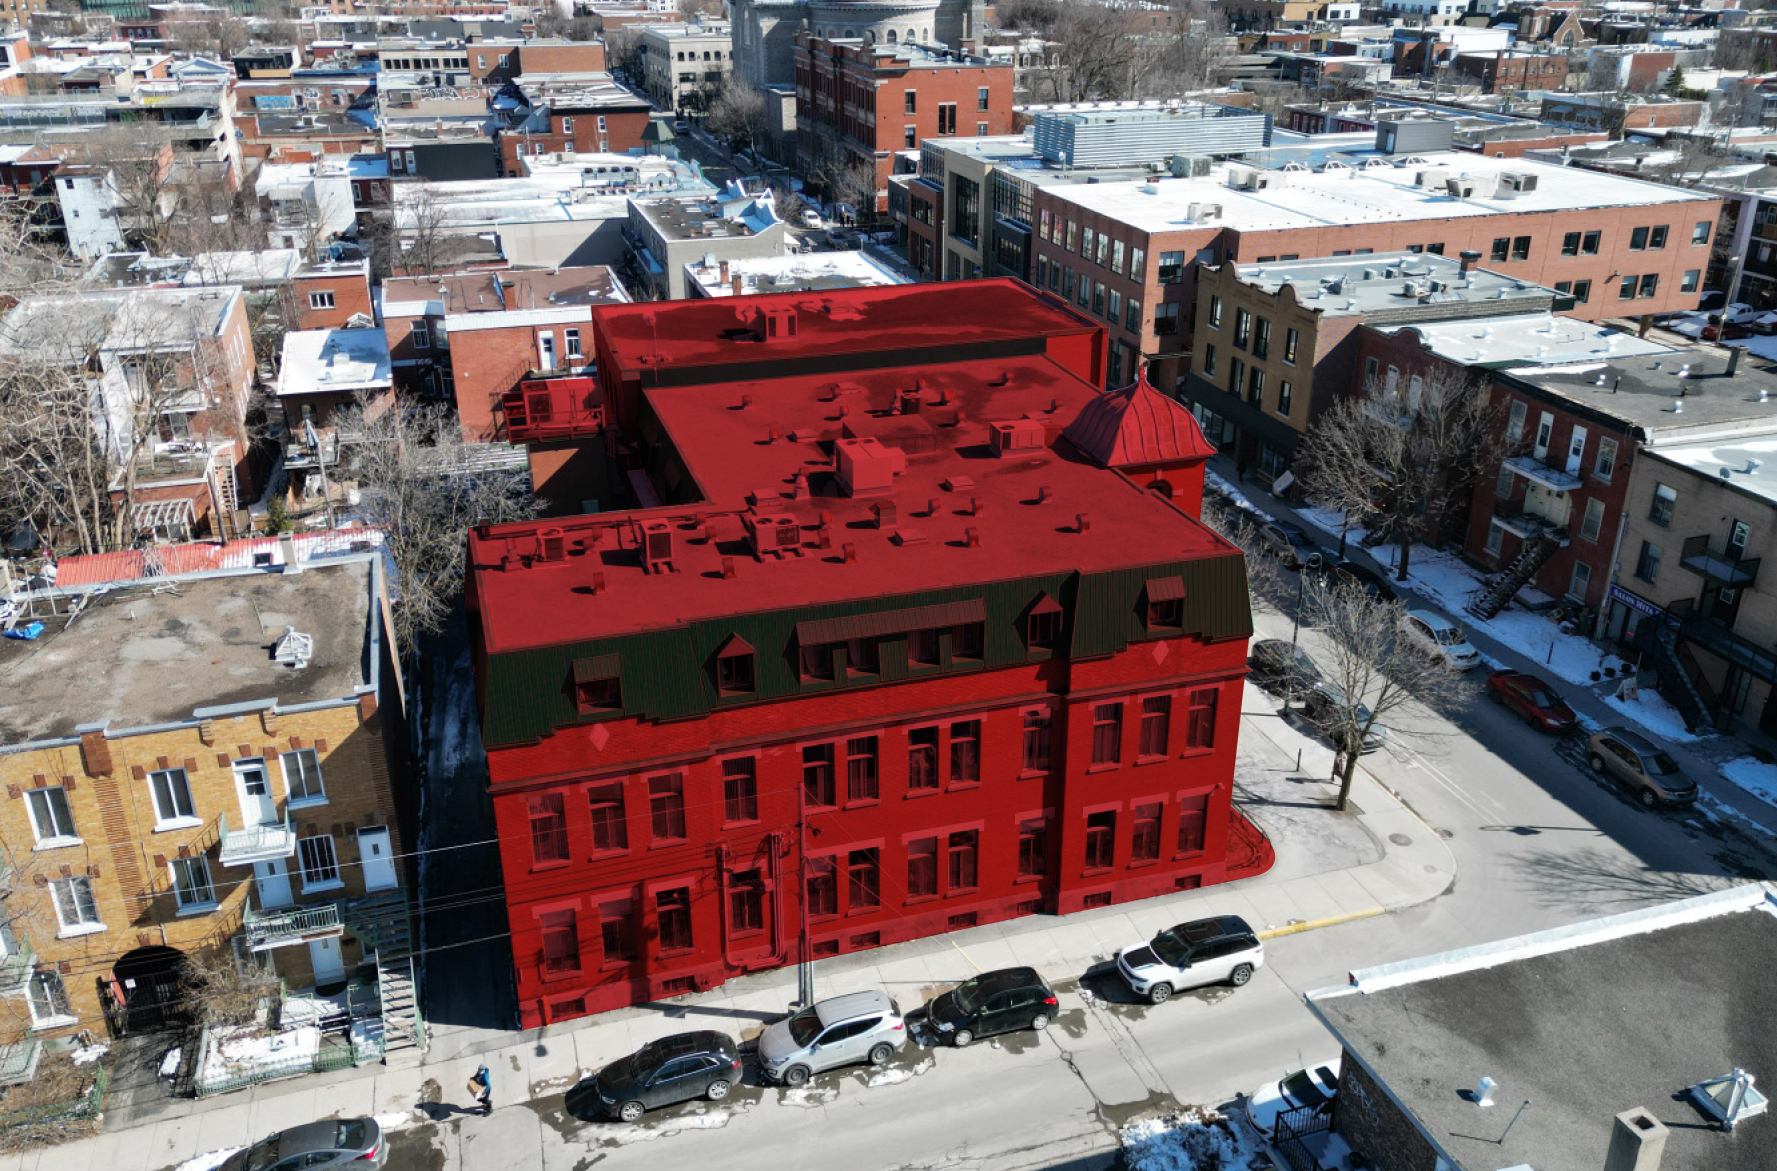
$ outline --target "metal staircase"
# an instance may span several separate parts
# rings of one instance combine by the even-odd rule
[[[1661,694],[1679,710],[1690,732],[1716,727],[1716,705],[1700,675],[1687,667],[1688,653],[1681,643],[1681,631],[1679,625],[1659,620],[1647,620],[1639,624],[1634,641],[1645,653],[1644,664],[1655,668],[1659,681]]]
[[[238,485],[233,464],[226,455],[219,460],[214,473],[215,489],[218,506],[216,524],[218,535],[225,539],[235,539],[243,535],[238,520]]]
[[[393,890],[351,902],[347,909],[347,928],[376,954],[378,994],[380,1000],[385,1059],[405,1049],[423,1053],[426,1043],[425,1030],[418,1003],[414,960],[412,914],[404,891]]]
[[[1467,613],[1481,620],[1488,620],[1498,614],[1535,575],[1560,545],[1560,540],[1549,532],[1542,532],[1527,541],[1517,557],[1502,576],[1484,590],[1477,592],[1466,608]]]

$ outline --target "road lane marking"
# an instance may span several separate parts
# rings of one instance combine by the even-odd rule
[[[1414,749],[1402,747],[1409,759],[1409,765],[1423,770],[1437,783],[1473,811],[1489,820],[1504,817],[1506,813],[1504,808],[1483,795],[1472,796],[1455,782],[1453,778],[1432,764]],[[1492,809],[1483,808],[1477,801],[1485,801]]]

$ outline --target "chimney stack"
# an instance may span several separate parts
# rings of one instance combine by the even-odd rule
[[[1658,1171],[1669,1131],[1667,1127],[1654,1118],[1646,1109],[1637,1107],[1615,1115],[1604,1171]]]
[[[303,571],[302,562],[298,555],[294,538],[292,534],[286,533],[279,537],[279,543],[283,566],[283,572],[287,574],[297,574]]]
[[[1465,250],[1460,253],[1460,273],[1469,274],[1476,266],[1481,258],[1481,252],[1474,250]]]
[[[724,258],[719,265],[719,277],[721,282],[727,284],[730,280],[730,262]]]

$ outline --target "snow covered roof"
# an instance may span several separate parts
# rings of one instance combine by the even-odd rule
[[[385,388],[392,386],[391,369],[386,336],[381,328],[293,331],[285,334],[278,388],[279,396],[318,394],[351,394],[361,390]]]
[[[1498,368],[1524,365],[1553,366],[1600,361],[1609,358],[1674,352],[1670,346],[1596,323],[1547,312],[1437,322],[1375,327],[1384,333],[1414,330],[1428,349],[1452,361]]]

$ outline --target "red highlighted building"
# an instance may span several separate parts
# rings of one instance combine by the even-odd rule
[[[1241,553],[1197,520],[1203,463],[1211,451],[1187,412],[1143,383],[1102,395],[1104,330],[1016,281],[990,281],[594,308],[598,369],[597,417],[536,438],[606,451],[658,506],[477,529],[470,537],[468,603],[524,1026],[696,990],[801,958],[803,905],[816,958],[1029,914],[1055,914],[1224,881],[1268,867],[1271,848],[1230,804],[1250,614]]]

